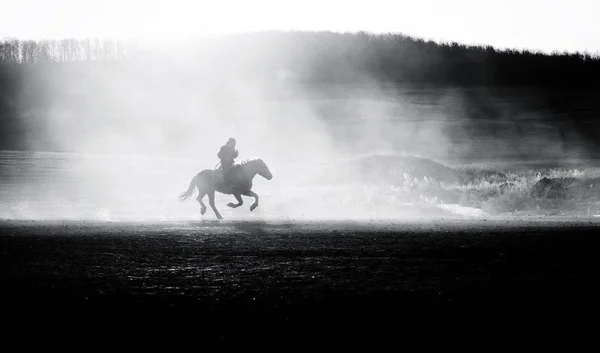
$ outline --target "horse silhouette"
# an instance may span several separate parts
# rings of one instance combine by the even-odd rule
[[[254,198],[254,202],[249,209],[252,211],[258,206],[259,197],[256,193],[252,191],[252,180],[257,173],[269,181],[273,176],[265,162],[259,158],[244,161],[240,163],[236,163],[231,171],[232,175],[231,179],[231,183],[225,183],[220,169],[207,169],[203,170],[193,177],[187,190],[178,197],[183,201],[188,199],[194,194],[194,187],[198,188],[199,194],[197,200],[201,207],[201,214],[204,215],[207,209],[202,200],[206,194],[209,198],[209,204],[219,220],[223,218],[217,209],[214,202],[215,192],[219,192],[223,194],[230,194],[234,196],[239,203],[228,203],[227,207],[236,208],[243,205],[242,195],[249,196]]]

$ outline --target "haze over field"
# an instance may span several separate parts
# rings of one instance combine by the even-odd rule
[[[523,212],[565,212],[590,215],[599,213],[595,186],[598,130],[596,97],[600,63],[597,57],[587,54],[544,55],[539,53],[434,43],[398,35],[340,34],[324,32],[264,32],[191,40],[146,43],[79,40],[3,41],[2,46],[2,149],[27,151],[2,153],[2,218],[15,218],[198,219],[200,209],[195,201],[179,204],[175,199],[197,171],[216,167],[218,148],[230,137],[236,137],[241,158],[262,157],[275,175],[272,181],[255,178],[255,190],[261,197],[261,207],[251,214],[245,206],[225,216],[335,217],[339,218],[424,216],[456,213],[478,215]],[[535,184],[545,176],[579,177],[572,192],[589,191],[580,196],[564,195],[534,200]],[[504,163],[490,172],[465,171],[464,164]],[[216,201],[222,213],[231,197],[220,195]],[[517,169],[523,161],[537,169]],[[542,162],[544,168],[571,168],[565,171],[539,169]]]

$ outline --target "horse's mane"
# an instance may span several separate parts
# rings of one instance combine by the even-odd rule
[[[253,162],[260,161],[261,159],[257,157],[252,157],[254,158],[246,158],[237,163],[236,164],[240,166]]]

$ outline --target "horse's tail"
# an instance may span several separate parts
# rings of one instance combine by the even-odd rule
[[[196,179],[198,175],[197,175],[193,177],[189,184],[189,186],[187,190],[179,196],[179,198],[182,202],[183,201],[188,199],[193,195],[195,186]]]

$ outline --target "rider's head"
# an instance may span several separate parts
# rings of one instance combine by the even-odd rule
[[[236,140],[233,138],[229,138],[229,141],[228,139],[227,144],[234,147],[236,144]]]

